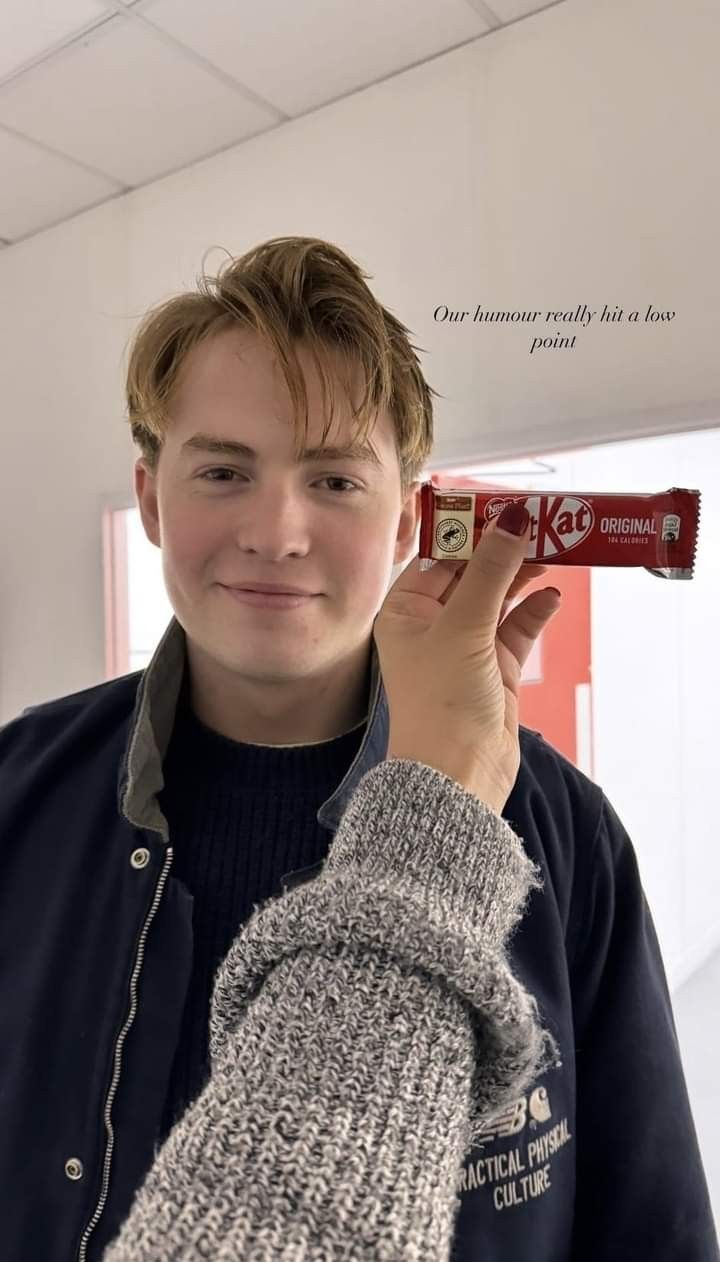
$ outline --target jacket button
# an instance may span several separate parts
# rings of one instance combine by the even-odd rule
[[[84,1171],[82,1163],[79,1159],[71,1158],[65,1164],[65,1171],[68,1178],[75,1180],[81,1179],[83,1177]]]
[[[141,869],[148,865],[150,854],[148,848],[138,848],[132,853],[131,860],[131,865],[137,869]]]

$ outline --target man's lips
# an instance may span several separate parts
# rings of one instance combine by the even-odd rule
[[[225,587],[226,591],[238,602],[250,606],[268,609],[292,609],[307,605],[314,599],[319,598],[318,594],[306,593],[282,593],[262,592],[251,590]]]
[[[294,586],[282,587],[270,584],[256,583],[241,584],[225,585],[231,590],[240,590],[253,591],[271,594],[316,595],[312,591]]]

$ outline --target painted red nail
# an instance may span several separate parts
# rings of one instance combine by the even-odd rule
[[[524,534],[530,520],[529,513],[525,506],[519,502],[514,502],[505,506],[498,519],[497,528],[519,537]]]

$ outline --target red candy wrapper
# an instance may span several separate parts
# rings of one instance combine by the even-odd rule
[[[438,488],[430,481],[421,485],[420,571],[427,570],[441,559],[469,560],[485,528],[509,503],[522,502],[529,511],[532,524],[525,559],[526,563],[579,566],[641,566],[657,577],[672,579],[693,579],[699,521],[701,492],[677,487],[657,494],[511,491],[456,490]]]

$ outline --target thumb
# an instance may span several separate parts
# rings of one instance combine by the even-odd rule
[[[502,513],[484,527],[480,540],[467,563],[465,570],[451,598],[444,607],[445,621],[451,621],[458,629],[491,631],[494,636],[509,589],[526,557],[530,535],[531,519],[522,502],[516,501],[504,508]],[[523,527],[521,534],[509,533],[506,527]]]

